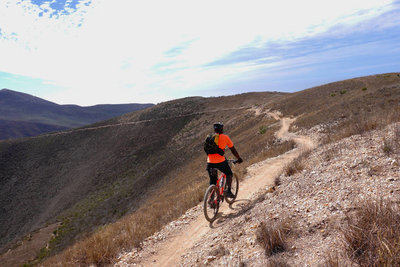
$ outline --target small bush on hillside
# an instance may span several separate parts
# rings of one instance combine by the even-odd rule
[[[220,245],[216,248],[212,250],[209,252],[209,256],[221,257],[225,255],[229,255],[230,253],[222,244]]]
[[[331,97],[335,97],[337,95],[335,93],[331,93],[330,95]]]
[[[346,90],[341,90],[340,93],[342,95],[343,95],[348,91]]]
[[[292,231],[293,227],[293,223],[289,218],[272,223],[262,223],[256,234],[257,241],[264,249],[267,256],[269,256],[286,251],[287,251],[288,247],[287,240],[289,235]]]
[[[389,134],[390,132],[391,136],[387,138],[385,137],[383,141],[382,148],[383,152],[387,155],[398,152],[400,149],[400,126],[398,125],[396,125],[392,127],[394,128],[389,129]]]
[[[308,152],[305,156],[303,153],[303,155],[293,160],[293,161],[286,165],[284,169],[284,174],[285,172],[286,176],[291,176],[295,174],[296,173],[301,172],[304,168],[304,163],[303,159],[308,155]]]
[[[265,134],[267,130],[267,127],[264,125],[263,125],[259,127],[259,133],[261,134]]]
[[[377,201],[368,201],[362,204],[360,208],[354,215],[347,218],[349,224],[342,229],[347,254],[350,259],[361,266],[400,266],[400,214],[399,207],[388,200],[379,200]]]
[[[388,155],[394,152],[394,149],[391,141],[385,138],[383,142],[382,149],[385,154]]]
[[[362,91],[366,91],[367,89],[367,87],[363,87],[362,90]]]

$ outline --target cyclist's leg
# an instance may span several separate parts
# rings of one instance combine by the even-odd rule
[[[232,178],[233,174],[231,169],[227,161],[225,161],[218,164],[217,168],[226,175],[227,181],[226,180],[228,189],[232,188],[231,187],[232,182]]]
[[[216,185],[217,181],[217,171],[216,166],[213,165],[215,164],[209,163],[207,165],[207,169],[210,179],[210,185]]]

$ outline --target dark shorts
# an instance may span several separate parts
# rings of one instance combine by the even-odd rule
[[[217,169],[222,172],[227,176],[228,185],[230,185],[231,178],[233,174],[231,169],[227,161],[223,161],[225,162],[217,163],[207,163],[207,170],[210,177],[210,184],[216,184],[217,180],[217,173],[216,169]]]

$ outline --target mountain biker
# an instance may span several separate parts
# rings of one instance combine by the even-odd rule
[[[229,165],[225,157],[219,154],[208,154],[207,163],[207,170],[210,177],[210,185],[213,184],[215,185],[217,181],[217,173],[216,168],[222,172],[226,175],[227,179],[227,189],[224,195],[230,198],[234,198],[235,197],[231,191],[232,178],[233,174]],[[233,154],[237,159],[237,163],[242,163],[243,161],[235,148],[233,143],[229,137],[223,133],[223,127],[224,125],[220,122],[216,122],[213,126],[216,134],[215,141],[219,147],[224,151],[227,145]]]

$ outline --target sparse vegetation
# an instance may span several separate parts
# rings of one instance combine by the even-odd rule
[[[393,153],[396,153],[400,151],[400,127],[399,125],[398,125],[393,126],[389,131],[389,137],[385,137],[383,141],[382,148],[383,152],[387,155],[389,155]]]
[[[301,172],[304,168],[304,160],[308,157],[309,153],[309,151],[304,151],[299,157],[295,159],[287,165],[285,166],[284,171],[285,175],[287,176],[291,176],[295,174],[296,173]]]
[[[224,246],[220,244],[220,245],[215,248],[211,250],[209,254],[210,256],[221,257],[225,255],[229,254],[229,252]]]
[[[347,92],[347,90],[341,90],[340,93],[342,95],[346,94]]]
[[[394,150],[393,145],[391,141],[385,138],[383,141],[382,149],[385,154],[388,155],[394,152]]]
[[[400,215],[399,206],[387,200],[382,199],[374,201],[367,201],[361,205],[354,215],[348,215],[348,224],[342,230],[348,257],[353,261],[361,266],[400,266]]]
[[[339,257],[337,253],[335,253],[329,252],[331,253],[327,253],[325,261],[322,266],[325,267],[338,267],[345,266],[345,265],[341,263]]]
[[[269,134],[270,139],[266,143],[265,147],[261,147],[262,151],[257,154],[249,160],[248,164],[250,165],[256,162],[262,161],[263,160],[281,155],[295,148],[296,147],[296,143],[292,140],[281,142],[276,142],[276,141],[275,137],[271,134]]]
[[[260,134],[265,134],[267,130],[267,127],[265,125],[261,125],[263,126],[260,126],[259,131]]]
[[[330,95],[331,97],[335,97],[337,95],[335,93],[331,93]]]
[[[362,91],[366,91],[367,89],[367,87],[363,87],[362,90]]]
[[[269,258],[267,262],[266,267],[290,267],[290,265],[283,259],[281,259]]]
[[[260,227],[257,232],[256,236],[257,240],[264,249],[267,256],[269,256],[289,250],[288,249],[288,236],[292,232],[293,226],[293,222],[289,218],[285,218],[275,222],[261,223]]]
[[[392,123],[400,120],[399,113],[400,115],[400,107],[395,107],[391,110],[377,110],[374,115],[369,116],[365,113],[361,112],[356,115],[351,117],[347,119],[342,123],[336,126],[329,128],[327,132],[326,136],[323,142],[326,143],[334,142],[347,137],[357,134],[363,134],[367,133],[372,130],[380,129]],[[393,135],[396,136],[396,134]]]
[[[176,194],[176,192],[164,192],[155,199],[153,199],[134,213],[125,217],[117,222],[112,224],[106,225],[98,230],[87,238],[78,242],[63,253],[54,257],[43,263],[44,266],[53,266],[62,261],[66,266],[77,265],[87,265],[94,264],[102,266],[111,263],[122,249],[130,249],[133,247],[140,247],[143,239],[158,230],[164,225],[170,221],[176,218],[183,212],[197,203],[202,199],[204,186],[198,185],[194,187],[189,187],[180,194]],[[174,210],[169,208],[174,206]]]

